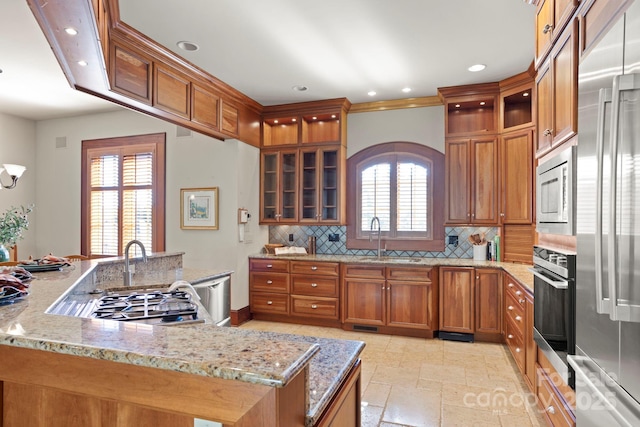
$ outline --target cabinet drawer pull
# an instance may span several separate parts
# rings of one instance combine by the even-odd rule
[[[311,307],[313,309],[317,309],[317,305],[316,304],[312,304]]]
[[[267,301],[267,305],[271,305],[274,303],[271,301]]]
[[[546,129],[543,131],[543,135],[546,136],[551,136],[553,131],[552,129]]]
[[[508,288],[513,288],[514,286],[514,284],[513,283],[509,283],[508,286]]]
[[[269,268],[273,268],[273,265],[271,264],[267,264],[266,267]]]
[[[518,315],[515,317],[515,320],[520,322],[522,319],[522,317]]]
[[[510,305],[507,309],[511,311],[514,310],[514,307]]]
[[[548,410],[546,411],[553,415],[554,413],[555,415],[555,410],[554,406],[550,405],[546,410]]]
[[[523,299],[519,299],[519,303],[522,304],[526,303],[525,302],[525,300]]]
[[[515,351],[516,353],[520,353],[521,351],[521,349],[520,348],[516,348]]]
[[[507,338],[509,339],[513,339],[514,336],[512,334],[508,334]]]
[[[315,271],[319,268],[316,266],[312,266],[311,269],[313,271]]]
[[[311,287],[315,288],[316,287],[319,285],[316,283],[311,283]]]
[[[522,295],[522,291],[518,290],[514,293],[518,296],[521,296]]]
[[[554,27],[550,24],[546,24],[543,29],[543,34],[546,34],[550,32],[553,28]]]
[[[267,280],[266,284],[267,283],[269,285],[273,283],[273,281],[271,280]]]

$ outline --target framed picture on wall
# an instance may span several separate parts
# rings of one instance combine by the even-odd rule
[[[181,213],[180,217],[181,223],[181,229],[204,229],[219,230],[218,217],[218,187],[212,187],[210,188],[185,188],[181,189]]]

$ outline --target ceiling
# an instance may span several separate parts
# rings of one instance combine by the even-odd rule
[[[437,95],[438,87],[498,81],[526,70],[534,58],[534,26],[535,6],[521,0],[347,0],[216,0],[120,0],[121,20],[262,104],[266,105],[344,97],[355,103]],[[0,111],[34,120],[71,116],[119,108],[108,102],[71,89],[35,20],[25,0],[1,0],[0,5],[0,100]],[[177,41],[190,41],[200,46],[199,50],[190,52],[178,49]],[[478,63],[487,65],[484,71],[473,73],[466,68]],[[307,86],[307,91],[293,91],[293,86]],[[412,92],[401,92],[407,86]]]

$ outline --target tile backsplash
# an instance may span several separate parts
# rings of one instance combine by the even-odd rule
[[[306,248],[309,236],[316,236],[316,254],[367,256],[375,256],[376,250],[352,250],[346,248],[346,226],[312,226],[282,225],[269,227],[269,243],[281,243],[288,246],[297,246]],[[445,243],[449,243],[449,236],[458,236],[457,245],[451,244],[445,244],[445,249],[441,252],[409,251],[386,251],[385,256],[434,258],[473,258],[473,249],[468,239],[469,235],[485,233],[486,240],[492,240],[496,234],[498,229],[494,227],[445,227]],[[338,241],[330,241],[329,236],[338,234]],[[293,242],[288,238],[293,234]]]

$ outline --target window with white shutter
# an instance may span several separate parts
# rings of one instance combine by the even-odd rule
[[[141,135],[140,136],[87,141],[83,141],[83,175],[82,252],[92,256],[111,256],[122,255],[123,250],[128,242],[135,239],[140,241],[151,251],[164,251],[165,134]],[[135,245],[132,249],[139,250]]]
[[[347,247],[355,249],[370,248],[371,223],[374,216],[380,220],[382,237],[389,250],[444,250],[444,155],[429,147],[411,143],[387,143],[369,147],[348,159],[348,201],[356,205],[350,205],[348,209],[349,215],[349,225],[347,229]]]

